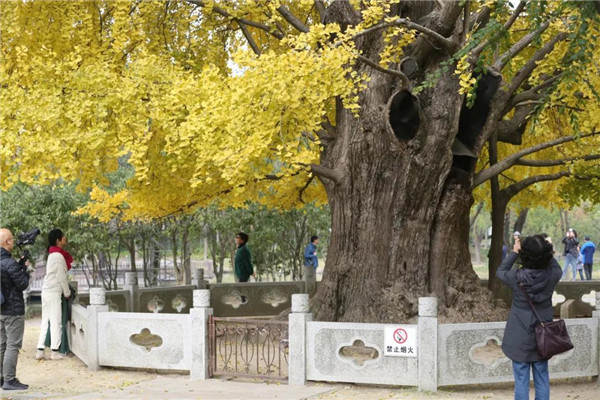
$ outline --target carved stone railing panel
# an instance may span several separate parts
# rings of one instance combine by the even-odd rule
[[[215,317],[234,317],[267,316],[277,315],[287,309],[291,309],[291,295],[294,294],[304,293],[304,282],[270,282],[268,283],[249,283],[227,284],[210,284],[209,287],[211,295],[211,306],[214,310]]]
[[[351,345],[343,346],[339,350],[339,355],[341,359],[346,360],[357,367],[361,367],[370,361],[375,360],[379,358],[379,352],[377,348],[365,345],[364,341],[359,339],[354,341]]]
[[[143,328],[140,333],[131,335],[129,339],[131,342],[146,349],[146,351],[151,351],[153,347],[160,347],[163,343],[163,339],[158,335],[153,334],[148,328]]]

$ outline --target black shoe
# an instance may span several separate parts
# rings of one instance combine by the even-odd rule
[[[14,378],[13,380],[5,382],[2,385],[2,389],[5,390],[24,390],[28,389],[29,386],[20,382],[17,378]]]

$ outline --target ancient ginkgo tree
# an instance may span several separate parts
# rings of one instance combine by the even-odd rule
[[[498,149],[497,142],[538,144],[551,139],[597,146],[598,108],[598,12],[594,2],[492,1],[225,1],[192,0],[184,1],[1,2],[2,63],[1,68],[2,186],[75,179],[83,191],[91,187],[96,203],[89,206],[97,214],[119,213],[128,218],[160,217],[214,203],[243,206],[249,199],[285,209],[303,202],[328,202],[332,212],[332,232],[325,273],[313,305],[318,319],[345,321],[399,321],[416,315],[418,296],[432,294],[441,298],[441,313],[452,318],[480,319],[495,318],[492,293],[481,287],[471,267],[468,247],[469,213],[475,187],[528,160],[515,144]],[[128,161],[136,170],[125,191],[107,193],[105,173],[117,168],[119,159]],[[556,111],[567,123],[565,128],[543,131]],[[476,163],[497,151],[505,151],[510,162]]]

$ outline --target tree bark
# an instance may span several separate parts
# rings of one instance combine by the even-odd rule
[[[530,208],[524,208],[519,214],[514,224],[513,231],[514,232],[518,231],[518,232],[522,233],[523,231],[524,226],[526,222],[529,209]]]
[[[457,127],[462,98],[458,94],[458,81],[451,73],[442,77],[434,88],[424,91],[418,99],[421,116],[419,130],[411,140],[401,141],[388,129],[385,111],[394,85],[393,78],[378,71],[371,71],[369,86],[360,99],[361,110],[358,119],[338,105],[336,126],[338,138],[322,155],[322,165],[342,172],[343,179],[338,183],[321,177],[327,191],[332,217],[332,233],[324,275],[315,300],[316,318],[322,320],[376,322],[396,322],[413,318],[418,313],[418,297],[435,295],[441,299],[441,315],[449,314],[450,307],[467,313],[464,318],[481,320],[501,318],[494,310],[492,295],[482,287],[471,265],[468,244],[469,210],[473,201],[470,188],[448,179],[452,161],[451,147]]]
[[[570,226],[569,220],[568,211],[561,208],[559,211],[560,212],[561,224],[562,232],[560,233],[564,236]]]
[[[124,240],[123,242],[127,248],[130,258],[130,270],[131,272],[135,272],[137,271],[136,266],[136,253],[135,238],[132,234],[132,237],[127,240]]]
[[[317,320],[375,322],[392,322],[409,321],[417,315],[419,296],[437,296],[440,300],[440,316],[454,320],[500,320],[506,316],[496,308],[490,292],[482,286],[471,265],[469,249],[469,211],[473,202],[471,185],[474,166],[458,171],[453,166],[452,146],[458,130],[463,98],[459,93],[458,77],[451,72],[443,73],[433,86],[414,96],[397,75],[359,63],[355,69],[371,78],[359,98],[360,113],[355,117],[338,102],[336,109],[336,139],[321,153],[321,165],[334,173],[319,176],[327,192],[332,218],[331,236],[324,274],[313,302]],[[424,2],[424,8],[413,4],[402,11],[402,16],[416,21],[422,18],[412,14],[434,9],[426,25],[444,37],[449,37],[461,10],[457,3]],[[414,80],[418,82],[437,69],[446,56],[433,46],[426,34],[421,34],[408,51],[420,66]],[[368,34],[357,39],[357,47],[365,57],[376,61],[383,45],[381,34]]]
[[[506,304],[510,304],[512,297],[509,289],[495,278],[496,272],[502,261],[502,246],[506,243],[508,252],[512,247],[510,242],[505,242],[504,236],[505,228],[505,217],[507,213],[507,208],[509,199],[499,191],[498,177],[491,178],[492,190],[491,200],[492,206],[491,218],[492,220],[492,234],[489,253],[488,266],[489,275],[488,288],[493,292],[495,297],[503,300]]]
[[[189,240],[189,232],[190,228],[189,223],[185,223],[181,237],[182,255],[182,283],[188,286],[191,282],[191,252]]]
[[[514,233],[510,231],[511,223],[511,209],[506,206],[505,205],[504,214],[504,219],[502,233],[503,243],[507,245],[507,246],[511,246],[513,244],[512,233]],[[498,229],[497,231],[499,235],[501,231]]]
[[[170,235],[172,250],[172,260],[175,274],[176,282],[181,285],[182,282],[182,272],[178,262],[178,236],[177,238],[178,229],[172,227],[171,229]]]

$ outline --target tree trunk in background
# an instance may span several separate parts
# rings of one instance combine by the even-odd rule
[[[562,237],[558,239],[562,239],[565,235],[567,231],[570,227],[568,212],[567,210],[561,209],[559,210],[561,221],[561,229],[562,227],[561,233]]]
[[[179,265],[178,260],[178,239],[177,235],[178,231],[179,230],[171,228],[170,237],[172,249],[172,259],[175,275],[176,283],[181,284],[182,282],[182,272]]]
[[[508,305],[512,299],[510,289],[500,282],[495,276],[496,272],[502,261],[502,247],[504,243],[504,232],[506,219],[508,199],[498,192],[497,178],[492,178],[492,210],[491,214],[492,222],[492,235],[489,252],[488,269],[489,273],[488,288],[493,292],[495,297],[503,300]],[[511,251],[512,247],[511,243],[507,241],[507,251]]]
[[[511,210],[507,205],[505,206],[502,235],[503,241],[507,246],[507,247],[511,248],[513,243],[513,239],[512,235],[513,233],[511,230]]]
[[[473,242],[475,262],[478,264],[481,263],[481,243],[482,239],[481,230],[476,227],[476,222],[483,208],[484,204],[483,202],[479,202],[474,213],[470,218],[471,234],[473,238]]]
[[[523,229],[526,222],[529,209],[530,208],[524,208],[519,214],[517,218],[514,223],[513,232],[517,231],[523,234]],[[535,233],[529,233],[528,236],[532,234],[537,234]]]
[[[474,252],[475,263],[479,264],[482,262],[481,251],[481,244],[483,237],[483,233],[481,229],[477,228],[477,226],[473,226],[471,230],[471,234],[473,238],[473,242]]]
[[[182,257],[182,283],[188,286],[191,282],[191,252],[189,238],[189,234],[190,226],[188,222],[183,228],[181,237]]]
[[[137,272],[136,263],[136,252],[135,239],[136,238],[132,237],[130,239],[126,240],[123,241],[129,253],[130,261],[130,271],[133,272]]]

